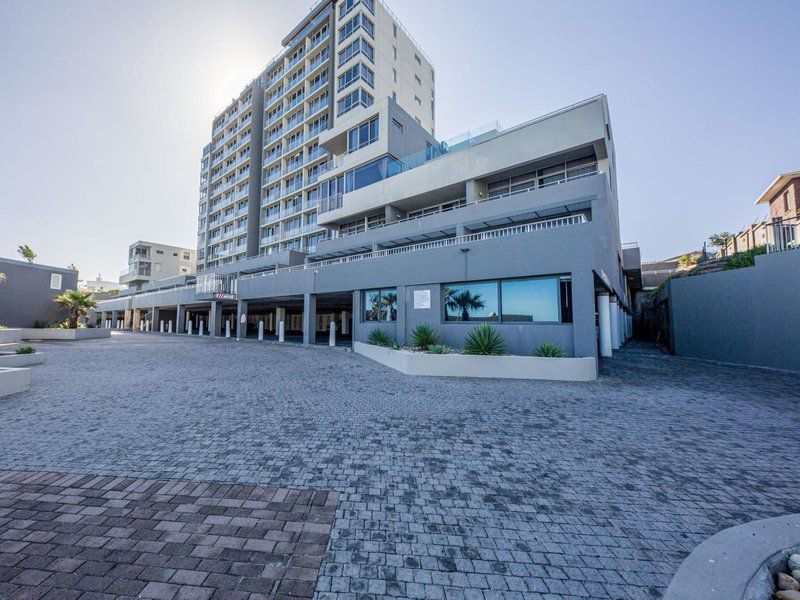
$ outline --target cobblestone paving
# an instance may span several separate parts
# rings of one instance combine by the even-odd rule
[[[151,599],[206,600],[215,597],[235,599],[274,599],[297,600],[313,597],[320,564],[328,542],[338,494],[321,491],[296,491],[273,487],[149,480],[118,477],[14,471],[0,471],[0,597],[57,599],[137,597]]]
[[[129,334],[106,340],[42,345],[48,362],[34,370],[32,391],[0,400],[0,468],[276,486],[302,490],[331,490],[341,493],[331,536],[316,583],[316,597],[343,600],[383,597],[475,599],[659,598],[683,557],[702,540],[720,529],[757,518],[800,512],[800,497],[792,462],[800,432],[800,376],[624,351],[604,364],[601,380],[592,384],[410,378],[343,351]]]

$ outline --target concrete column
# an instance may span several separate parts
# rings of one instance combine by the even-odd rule
[[[259,341],[263,341],[264,337],[264,322],[263,320],[259,320],[258,327],[258,339]]]
[[[241,339],[247,337],[247,319],[248,303],[244,300],[238,300],[237,305],[236,338]]]
[[[165,323],[163,319],[162,318],[159,322],[159,331],[160,333],[164,333],[165,331]]]
[[[307,293],[304,296],[303,327],[303,345],[308,346],[316,343],[316,295]]]
[[[329,328],[329,346],[334,347],[336,346],[336,326],[335,321],[331,320]]]
[[[174,333],[173,332],[173,322],[174,321],[170,320],[168,322],[168,327],[167,332],[170,334]]]
[[[608,357],[612,356],[612,344],[611,321],[610,301],[608,292],[599,292],[596,297],[598,317],[600,355],[604,357]]]
[[[141,311],[138,309],[134,309],[133,314],[132,331],[136,331],[140,329],[141,323]]]
[[[185,333],[186,326],[185,319],[185,308],[181,305],[176,306],[176,333]]]
[[[209,334],[213,337],[220,337],[222,334],[222,302],[216,301],[212,301],[209,313]]]
[[[470,234],[471,230],[464,226],[460,224],[459,223],[456,227],[456,237],[462,237]]]
[[[193,332],[193,323],[190,318],[188,321],[187,335],[191,336]]]
[[[341,311],[341,323],[342,321],[341,334],[345,335],[349,334],[349,328],[348,311]]]
[[[282,343],[285,341],[285,322],[282,320],[278,322],[278,334],[277,332],[279,342]]]
[[[107,322],[106,311],[101,311],[101,325],[102,329],[107,327]]]
[[[478,180],[471,180],[466,182],[466,199],[467,203],[480,202],[487,199],[488,193],[487,185],[484,181]]]
[[[275,314],[275,322],[274,326],[275,328],[275,332],[277,333],[280,322],[285,321],[285,307],[277,307]]]
[[[118,328],[118,311],[112,309],[111,314],[111,327],[114,328]]]
[[[407,313],[406,309],[407,305],[406,298],[406,286],[399,285],[396,287],[397,299],[397,309],[396,332],[396,340],[400,343],[404,343],[406,336],[406,329]]]
[[[226,318],[225,323],[225,338],[229,338],[231,337],[231,333],[230,320]]]
[[[619,349],[620,345],[620,311],[616,297],[611,297],[609,303],[611,334],[611,339],[612,349]]]
[[[203,319],[200,319],[198,327],[198,336],[203,336],[204,332],[205,324]]]
[[[160,307],[152,307],[151,312],[151,331],[155,332],[159,330],[160,312]]]

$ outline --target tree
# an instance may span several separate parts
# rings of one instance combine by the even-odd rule
[[[30,263],[33,263],[37,256],[35,252],[26,244],[18,246],[17,252]]]
[[[4,283],[7,279],[7,277],[5,273],[0,272],[0,284]]]
[[[728,232],[720,232],[722,233],[713,234],[709,237],[709,241],[711,245],[721,249],[723,255],[727,255],[727,246],[728,242],[732,239],[733,235]]]
[[[71,263],[66,267],[69,269],[74,271],[78,271],[79,270],[77,266],[73,263]]]
[[[698,261],[696,256],[690,255],[683,255],[678,259],[678,263],[680,267],[685,268],[696,265]]]
[[[53,300],[62,307],[69,309],[70,313],[68,320],[68,328],[77,330],[79,317],[86,315],[88,309],[95,308],[97,303],[93,300],[91,292],[84,292],[76,290],[67,290]]]
[[[448,288],[445,291],[445,304],[448,309],[454,312],[460,311],[462,316],[462,321],[468,321],[470,316],[470,311],[478,310],[485,307],[485,303],[482,299],[480,293],[473,294],[467,289],[456,292]]]

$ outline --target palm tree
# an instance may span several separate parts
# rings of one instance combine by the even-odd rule
[[[7,277],[5,273],[0,272],[0,284],[4,283],[7,279]]]
[[[18,246],[17,252],[30,263],[33,263],[37,256],[35,252],[26,244]]]
[[[70,313],[68,320],[68,328],[73,329],[78,329],[78,318],[86,315],[88,309],[95,308],[97,303],[92,298],[92,293],[75,290],[67,290],[53,300],[62,307],[69,309]]]
[[[381,312],[386,314],[386,321],[392,321],[396,319],[397,294],[394,292],[385,292],[381,294],[381,301],[383,306]]]
[[[447,287],[444,294],[445,296],[445,305],[451,311],[456,312],[461,311],[463,321],[469,321],[470,311],[480,310],[485,307],[485,303],[481,298],[481,293],[472,294],[467,288],[457,292]]]
[[[66,267],[69,269],[74,271],[78,271],[79,270],[77,266],[73,263],[71,263]]]

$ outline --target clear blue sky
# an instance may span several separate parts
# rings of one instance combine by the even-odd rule
[[[698,248],[710,232],[737,229],[765,213],[752,202],[779,172],[800,169],[800,43],[797,32],[800,2],[619,1],[443,0],[388,0],[391,7],[431,57],[437,69],[437,132],[442,139],[497,119],[506,127],[602,92],[609,96],[617,149],[623,240],[640,242],[645,258],[658,258]],[[195,247],[200,151],[209,140],[211,119],[280,49],[280,40],[310,7],[311,0],[246,0],[86,1],[0,0],[0,179],[0,256],[14,257],[17,244],[29,243],[45,264],[78,264],[82,277],[116,278],[126,263],[126,246],[138,239]]]

